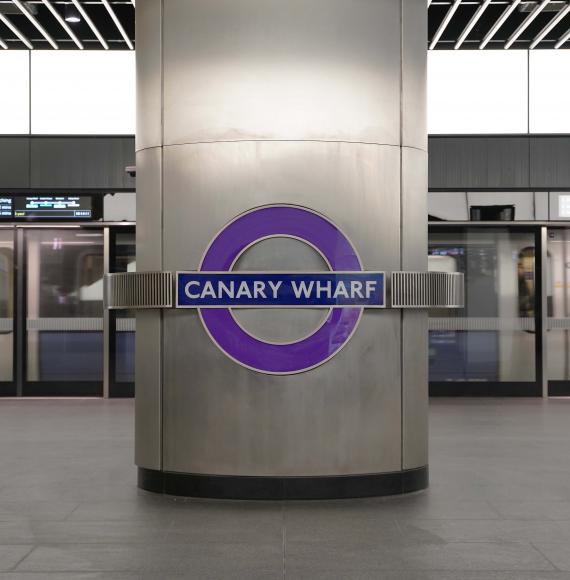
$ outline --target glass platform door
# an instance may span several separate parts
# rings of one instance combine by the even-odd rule
[[[103,329],[103,283],[104,237],[102,228],[42,228],[24,228],[24,291],[25,323],[23,395],[36,396],[101,396],[103,387],[103,364],[104,352]]]
[[[15,233],[13,228],[0,228],[0,396],[12,396],[16,394],[16,386],[14,372],[14,355],[15,351],[14,344],[14,291],[15,287],[14,272],[14,261]]]
[[[441,227],[431,226],[429,235],[428,264],[431,271],[463,272],[465,276],[465,307],[454,311],[431,309],[429,318],[430,390],[431,395],[506,396],[540,396],[542,392],[540,351],[541,343],[538,320],[539,302],[536,273],[540,270],[535,258],[539,237],[539,228],[483,227]]]
[[[110,327],[109,342],[110,361],[109,368],[109,397],[134,397],[135,349],[135,312],[130,310],[114,310],[109,312],[109,323]],[[111,273],[117,273],[132,272],[136,271],[136,249],[135,228],[115,228],[110,231],[110,255],[109,260]]]
[[[546,327],[546,378],[548,382],[548,395],[553,396],[570,396],[570,228],[548,228],[547,237],[546,297],[546,308],[547,312]]]

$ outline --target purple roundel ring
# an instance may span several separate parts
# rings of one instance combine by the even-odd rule
[[[284,344],[268,343],[245,332],[236,322],[229,309],[200,308],[199,312],[203,325],[212,339],[226,355],[241,365],[256,371],[269,374],[291,374],[309,370],[324,363],[337,353],[349,340],[357,327],[362,311],[362,307],[348,308],[333,308],[324,323],[309,336],[298,341]],[[212,241],[203,258],[199,270],[216,272],[230,271],[238,256],[255,242],[269,237],[292,236],[313,245],[325,257],[333,271],[362,271],[362,266],[356,250],[341,230],[323,216],[302,207],[285,205],[273,205],[261,207],[241,215],[228,224]]]

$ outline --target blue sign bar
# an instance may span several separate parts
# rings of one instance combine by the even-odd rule
[[[177,272],[177,307],[189,308],[268,307],[358,307],[381,308],[385,307],[385,280],[383,272],[343,272],[289,273],[267,272],[263,273],[243,272]]]

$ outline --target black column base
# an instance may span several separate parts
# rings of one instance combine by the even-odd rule
[[[341,499],[386,496],[404,494],[428,488],[428,466],[399,472],[376,474],[333,476],[284,477],[206,475],[165,472],[138,467],[138,486],[142,489],[153,492],[178,496],[219,499],[262,500],[294,500]]]

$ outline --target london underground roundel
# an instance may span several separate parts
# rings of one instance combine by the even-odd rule
[[[241,365],[258,372],[272,374],[287,374],[303,372],[321,365],[340,351],[356,330],[364,308],[383,308],[385,304],[384,273],[364,271],[356,250],[340,229],[324,216],[303,207],[287,205],[271,205],[257,208],[240,215],[226,225],[212,241],[207,249],[197,272],[178,272],[176,294],[178,308],[197,308],[206,331],[217,346],[229,357]],[[327,308],[329,312],[324,322],[309,335],[297,341],[279,344],[265,341],[246,332],[237,322],[232,314],[231,308]],[[307,243],[319,252],[329,266],[329,271],[313,272],[252,272],[232,270],[238,259],[246,250],[261,241],[272,237],[292,237]]]

